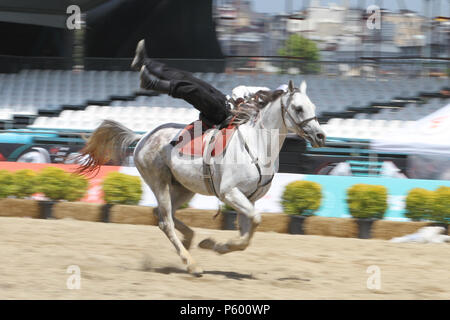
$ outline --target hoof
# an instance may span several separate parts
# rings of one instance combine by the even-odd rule
[[[196,277],[201,277],[203,273],[203,272],[202,268],[197,265],[189,265],[187,269],[190,274]]]
[[[213,239],[209,238],[208,238],[201,241],[198,246],[203,249],[206,249],[213,250],[215,245],[215,241]]]

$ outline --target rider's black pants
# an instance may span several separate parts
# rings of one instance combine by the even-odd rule
[[[183,99],[192,105],[201,112],[200,117],[214,124],[219,124],[225,120],[230,115],[230,111],[227,102],[226,96],[221,92],[209,84],[193,76],[191,73],[173,68],[168,67],[164,64],[150,59],[146,59],[145,64],[149,72],[161,79],[170,81],[170,95],[174,97]]]

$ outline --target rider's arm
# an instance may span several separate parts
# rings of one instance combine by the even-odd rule
[[[269,91],[270,89],[266,87],[261,87],[243,86],[244,85],[236,87],[232,90],[232,97],[235,101],[239,98],[244,98],[244,99],[252,95],[261,90],[265,90]]]

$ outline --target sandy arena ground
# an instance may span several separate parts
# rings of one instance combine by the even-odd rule
[[[365,240],[257,232],[251,246],[245,251],[221,256],[195,247],[198,241],[210,236],[224,240],[236,235],[235,231],[196,229],[195,246],[191,252],[206,272],[202,278],[195,278],[187,274],[173,247],[158,228],[151,226],[110,224],[69,220],[37,220],[26,218],[0,218],[0,299],[450,299],[450,279],[449,275],[450,253],[448,244],[397,244],[376,240]],[[81,290],[68,290],[66,284],[69,275],[66,268],[71,265],[79,265],[81,272]],[[370,265],[379,266],[381,274],[381,288],[377,290],[367,289],[367,279],[371,275],[365,272]]]

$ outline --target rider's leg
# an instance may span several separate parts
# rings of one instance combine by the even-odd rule
[[[226,97],[220,92],[212,92],[194,82],[181,80],[182,81],[175,80],[171,81],[171,91],[170,95],[174,97],[183,99],[192,105],[201,112],[201,118],[205,118],[214,124],[220,124],[226,120],[231,114],[230,110],[228,106]]]
[[[142,66],[140,76],[140,87],[147,90],[153,90],[161,93],[170,94],[170,81],[158,79],[154,77],[150,74],[145,66]]]
[[[203,87],[205,91],[210,92],[216,95],[224,95],[221,92],[209,84],[195,77],[192,73],[174,68],[169,67],[163,63],[156,61],[152,59],[148,58],[145,49],[145,44],[144,40],[140,40],[138,44],[136,50],[136,54],[132,63],[131,67],[135,70],[141,70],[144,64],[149,73],[163,80],[185,80],[196,84],[199,86]]]
[[[201,118],[209,120],[213,124],[219,124],[226,120],[231,114],[227,105],[227,98],[220,92],[212,92],[197,84],[199,83],[183,80],[162,80],[153,78],[144,66],[141,68],[141,87],[145,89],[149,89],[168,94],[175,98],[180,98],[191,104],[201,112]]]

